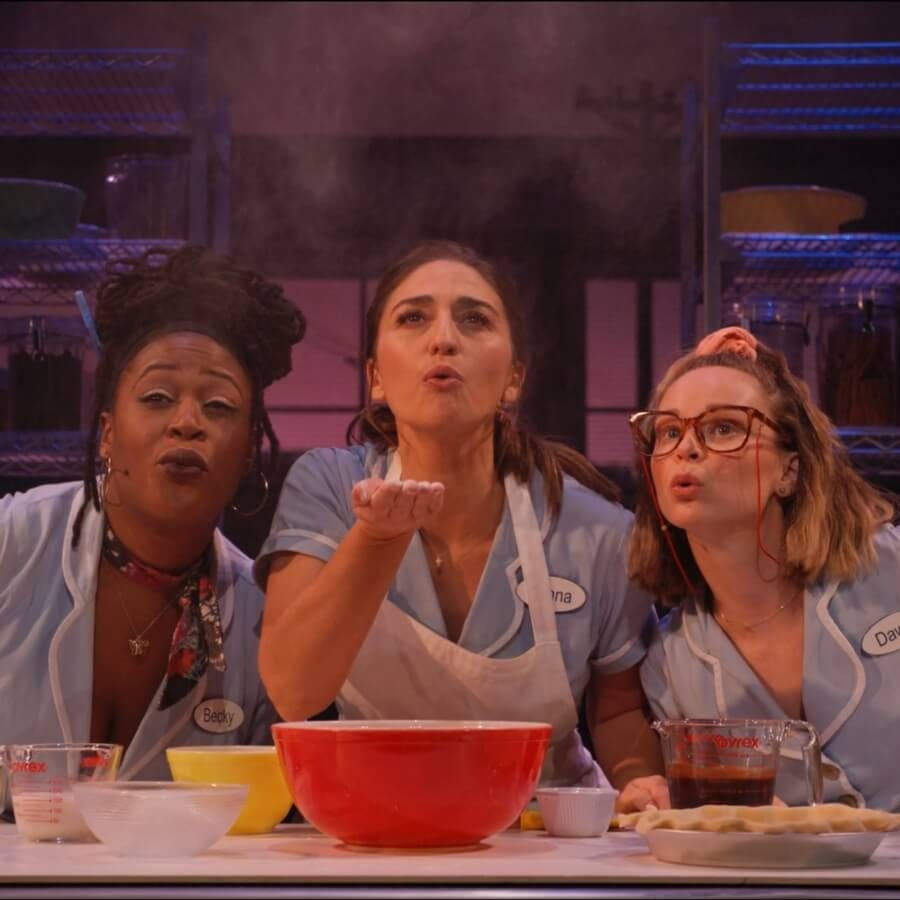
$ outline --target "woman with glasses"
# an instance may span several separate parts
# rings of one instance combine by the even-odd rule
[[[644,476],[630,551],[630,572],[636,581],[672,608],[642,665],[642,681],[655,714],[661,718],[747,717],[805,719],[818,729],[824,752],[825,799],[900,810],[900,774],[895,762],[900,735],[897,695],[900,671],[900,533],[890,525],[892,506],[854,471],[826,416],[812,402],[806,385],[791,374],[784,359],[740,328],[716,331],[670,368],[653,394],[651,408],[630,418]],[[781,757],[777,793],[788,803],[805,803],[806,789],[799,753]]]
[[[468,248],[448,242],[426,242],[406,254],[383,275],[368,315],[367,371],[372,401],[359,418],[360,441],[350,448],[313,450],[297,461],[285,481],[272,531],[257,561],[257,576],[268,585],[261,644],[261,670],[271,697],[284,718],[299,719],[315,714],[335,700],[343,718],[546,721],[554,726],[545,779],[561,784],[596,784],[604,777],[582,744],[576,727],[583,698],[598,760],[613,785],[623,789],[620,808],[643,808],[663,786],[658,744],[645,719],[638,670],[654,620],[651,598],[627,581],[624,552],[632,516],[613,500],[613,489],[579,453],[526,432],[515,420],[525,374],[522,321],[512,285],[497,268]]]

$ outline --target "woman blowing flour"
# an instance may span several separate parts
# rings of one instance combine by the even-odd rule
[[[259,662],[270,695],[284,718],[307,718],[335,700],[344,718],[504,719],[550,722],[554,729],[545,777],[564,784],[597,783],[603,775],[581,743],[576,727],[578,707],[587,691],[587,716],[600,765],[616,787],[623,788],[622,808],[641,807],[664,790],[657,742],[646,722],[637,668],[655,623],[650,597],[628,583],[624,550],[632,520],[590,463],[574,451],[529,435],[515,423],[525,377],[522,326],[512,287],[493,266],[463,246],[429,242],[412,250],[383,276],[368,316],[367,370],[371,401],[358,420],[362,443],[349,449],[314,450],[301,457],[287,477],[271,533],[257,561],[257,575],[268,588]]]

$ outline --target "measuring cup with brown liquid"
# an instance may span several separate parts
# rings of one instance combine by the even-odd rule
[[[803,732],[808,736],[801,750],[806,774],[808,804],[820,803],[822,798],[821,754],[818,734],[813,726],[804,721],[769,719],[668,719],[654,722],[652,726],[660,735],[672,808],[687,808],[710,804],[757,806],[773,803],[780,746],[791,731]]]

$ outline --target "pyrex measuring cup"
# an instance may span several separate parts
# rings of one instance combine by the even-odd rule
[[[822,798],[821,754],[818,735],[814,727],[805,721],[769,719],[668,719],[654,722],[652,727],[660,734],[672,808],[688,808],[708,804],[744,805],[751,806],[767,805],[773,802],[778,759],[782,742],[792,730],[808,735],[802,749],[806,778],[808,804],[820,803]]]
[[[62,842],[92,840],[92,835],[79,813],[70,784],[79,781],[113,781],[116,776],[122,752],[121,745],[92,743],[6,745],[4,753],[13,808],[19,833],[28,840]]]

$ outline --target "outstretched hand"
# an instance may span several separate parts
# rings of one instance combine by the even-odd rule
[[[369,478],[355,484],[351,495],[352,509],[357,519],[372,536],[382,540],[389,539],[414,532],[423,525],[426,520],[440,511],[444,497],[444,487],[443,483],[410,480],[396,481],[386,481],[376,478]]]

